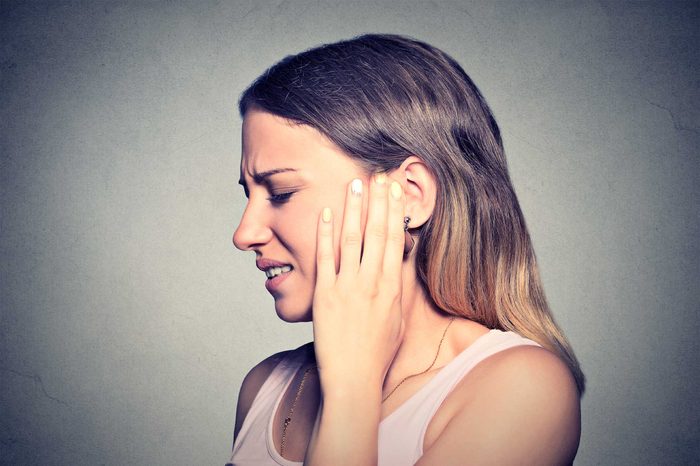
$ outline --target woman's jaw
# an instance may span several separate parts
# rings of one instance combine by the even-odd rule
[[[265,283],[265,286],[272,296],[274,300],[275,310],[279,318],[288,323],[301,322],[307,322],[312,320],[312,309],[313,292],[308,290],[311,288],[305,283],[307,281],[301,270],[297,270],[293,268],[291,270],[273,278],[268,278]]]

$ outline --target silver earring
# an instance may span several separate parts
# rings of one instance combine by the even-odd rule
[[[412,236],[408,231],[408,225],[411,219],[409,216],[405,216],[404,221],[405,241],[403,254],[406,256],[411,252],[415,244],[415,242]]]

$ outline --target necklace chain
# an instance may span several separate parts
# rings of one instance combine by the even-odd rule
[[[406,381],[410,379],[424,374],[431,370],[435,364],[438,358],[442,344],[445,338],[447,332],[450,326],[455,319],[453,315],[445,328],[440,341],[434,358],[432,362],[428,368],[421,372],[410,375],[405,377],[382,399],[382,404]]]
[[[293,414],[302,392],[309,373],[317,366],[311,366],[305,370],[288,414],[283,422],[280,446],[280,455],[283,456],[285,447],[287,430],[292,421]],[[455,319],[454,315],[449,321],[443,332],[442,336],[438,345],[436,353],[432,362],[428,368],[421,372],[407,376],[400,381],[382,400],[382,404],[406,381],[410,379],[426,373],[432,369],[436,362],[440,353],[441,348],[448,330]]]
[[[301,381],[299,386],[297,390],[289,412],[283,423],[282,433],[281,437],[280,446],[280,456],[283,456],[284,452],[285,445],[286,439],[286,434],[288,427],[292,420],[293,413],[301,394],[309,372],[313,370],[316,366],[311,366],[305,370]]]

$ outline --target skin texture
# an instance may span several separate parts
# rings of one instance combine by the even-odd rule
[[[448,318],[430,305],[417,282],[413,256],[403,257],[403,214],[411,215],[413,228],[428,220],[435,202],[435,181],[419,157],[412,156],[385,177],[370,176],[319,132],[253,109],[244,117],[241,177],[250,199],[233,240],[238,249],[254,251],[256,256],[290,264],[295,268],[274,294],[277,315],[289,322],[313,319],[318,377],[308,378],[306,394],[318,393],[317,399],[304,400],[295,415],[313,419],[320,403],[321,416],[316,432],[287,433],[301,442],[289,442],[286,456],[309,464],[376,465],[378,423],[407,400],[441,368],[488,330],[484,326],[459,318],[450,328],[433,371],[406,382],[386,403],[381,401],[405,376],[423,371],[432,360]],[[447,398],[429,424],[424,443],[424,455],[418,464],[565,464],[571,462],[577,448],[580,429],[578,392],[567,368],[556,356],[541,348],[524,347],[508,350],[486,359],[470,372]],[[277,361],[274,356],[255,367],[246,378],[241,389],[236,424],[237,433],[257,391]],[[296,172],[276,174],[264,180],[255,180],[253,174],[280,168],[294,168]],[[353,194],[350,184],[354,178],[362,182],[362,195]],[[272,196],[294,191],[286,203],[278,204]],[[294,388],[283,397],[282,407],[290,406]],[[322,211],[327,207],[331,216],[324,222]]]
[[[306,126],[295,126],[278,117],[262,112],[250,111],[243,122],[243,145],[240,176],[247,187],[248,204],[233,237],[234,244],[239,249],[256,251],[256,257],[274,260],[292,265],[294,269],[274,296],[277,315],[287,322],[311,321],[311,305],[316,277],[315,261],[316,245],[315,234],[318,216],[324,206],[328,206],[337,211],[341,211],[345,195],[343,187],[355,177],[366,177],[357,165],[314,129]],[[262,185],[253,181],[253,174],[281,168],[291,168],[297,171],[271,175]],[[293,192],[286,202],[278,203],[269,200],[272,196]]]

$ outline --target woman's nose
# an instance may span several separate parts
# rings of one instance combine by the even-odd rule
[[[269,242],[272,236],[272,232],[267,224],[261,216],[250,209],[250,203],[244,212],[240,222],[233,235],[233,243],[235,247],[243,251],[252,250]]]

